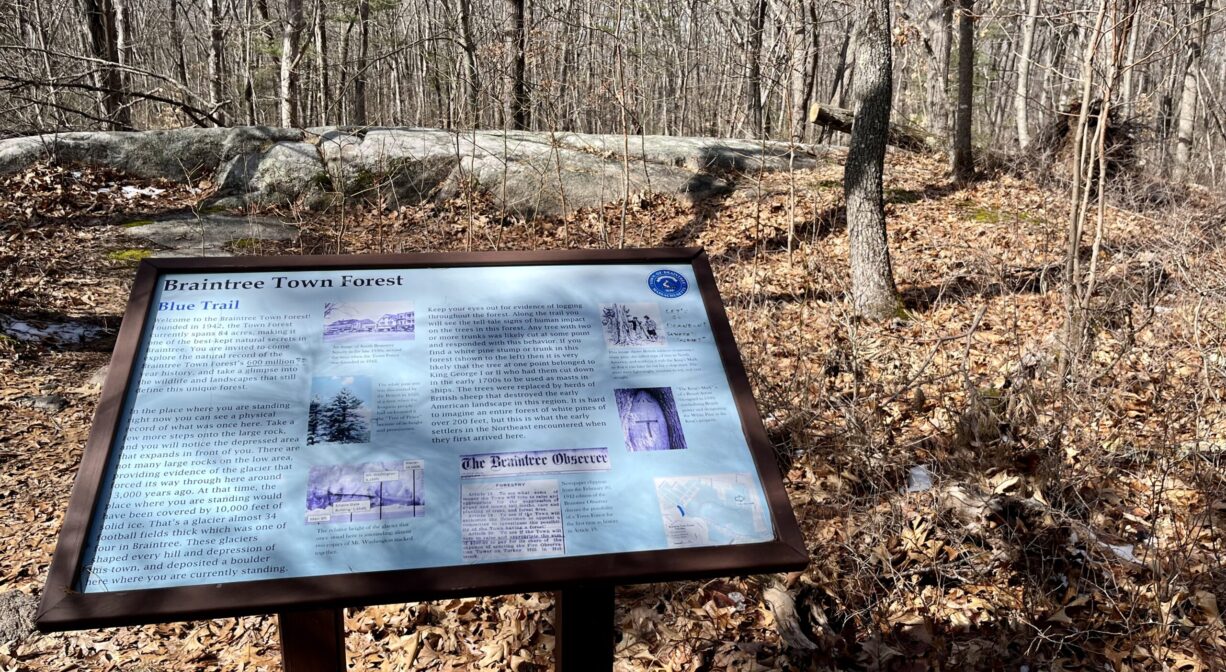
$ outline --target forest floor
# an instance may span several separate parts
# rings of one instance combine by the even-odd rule
[[[703,245],[709,255],[813,561],[799,577],[758,576],[626,587],[617,590],[618,670],[1226,670],[1226,629],[1218,605],[1226,596],[1226,404],[1226,209],[1203,194],[1154,211],[1107,208],[1090,352],[1062,385],[1057,364],[1064,313],[1061,281],[1068,194],[1003,173],[963,187],[951,186],[937,160],[891,153],[886,175],[891,249],[906,310],[883,324],[860,323],[847,312],[847,246],[837,154],[829,167],[790,174],[742,175],[733,195],[698,205],[654,197],[557,220],[521,221],[470,197],[384,212],[364,207],[324,214],[281,212],[302,227],[289,242],[238,241],[239,254],[303,254],[616,246],[624,228],[627,247]],[[194,204],[201,194],[165,183],[161,193],[125,197],[115,185],[149,185],[102,171],[42,166],[0,181],[0,315],[28,321],[77,319],[110,335],[78,345],[0,338],[0,535],[8,540],[0,561],[0,669],[257,670],[280,666],[275,621],[255,617],[40,635],[25,620],[42,587],[138,257],[122,225]],[[551,595],[523,595],[351,609],[346,616],[348,657],[354,669],[437,670],[550,670],[553,645]],[[793,597],[803,640],[785,641],[765,597],[782,589]]]

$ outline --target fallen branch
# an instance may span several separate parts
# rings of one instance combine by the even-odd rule
[[[890,122],[887,143],[905,150],[918,153],[929,153],[937,150],[938,142],[936,137],[920,129],[910,125]],[[815,103],[809,109],[809,121],[834,131],[850,133],[855,113],[849,109]]]

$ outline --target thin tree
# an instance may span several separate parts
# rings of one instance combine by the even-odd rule
[[[1191,4],[1187,29],[1186,52],[1173,164],[1172,177],[1175,181],[1186,180],[1196,121],[1196,111],[1198,100],[1197,74],[1200,69],[1203,43],[1208,33],[1206,11],[1209,4],[1208,0],[1194,0]]]
[[[1018,57],[1018,82],[1015,97],[1015,110],[1019,147],[1024,150],[1030,143],[1028,111],[1029,78],[1033,47],[1040,5],[1040,0],[1028,0],[1027,11],[1023,25],[1021,51]]]
[[[957,85],[957,101],[951,157],[951,171],[956,180],[965,181],[974,177],[974,165],[971,140],[972,124],[974,72],[974,0],[957,0],[958,50]]]
[[[209,37],[209,47],[208,62],[210,101],[213,108],[211,111],[219,121],[218,125],[225,125],[225,102],[223,98],[223,41],[221,21],[221,5],[220,0],[209,0],[208,5]]]
[[[299,58],[300,36],[303,26],[303,17],[302,0],[286,0],[286,17],[283,25],[280,73],[280,109],[281,125],[285,127],[294,127],[298,125],[298,102],[297,69]]]
[[[466,89],[469,108],[469,120],[471,125],[474,129],[480,125],[480,92],[481,88],[477,66],[476,53],[476,43],[474,39],[472,25],[472,0],[459,0],[459,16],[461,27],[462,47],[465,54],[466,70]]]
[[[859,315],[872,319],[889,317],[898,311],[899,301],[893,275],[887,240],[883,190],[883,172],[892,100],[892,55],[889,0],[865,0],[859,8],[859,34],[856,59],[858,65],[853,90],[856,107],[844,173],[844,191],[847,215],[853,308]]]
[[[369,0],[359,0],[357,17],[359,32],[358,54],[353,82],[354,101],[353,106],[353,123],[360,126],[368,125],[367,102],[367,80],[370,4]]]
[[[529,99],[527,91],[526,76],[527,35],[525,25],[525,0],[508,0],[511,17],[511,28],[510,35],[512,43],[511,53],[512,61],[512,87],[511,106],[512,128],[516,130],[526,130],[529,126]]]

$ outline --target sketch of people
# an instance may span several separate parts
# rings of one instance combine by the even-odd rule
[[[606,343],[612,347],[622,348],[645,347],[659,347],[667,345],[668,328],[661,315],[660,307],[653,303],[638,303],[628,304],[615,303],[600,305],[600,317]]]

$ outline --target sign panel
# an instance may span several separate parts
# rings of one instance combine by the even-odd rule
[[[367,257],[158,260],[142,265],[39,616],[45,629],[275,610],[288,605],[325,606],[552,587],[592,580],[620,582],[802,567],[806,556],[758,418],[705,257],[697,249],[620,252],[505,253]],[[169,592],[195,606],[147,598]]]

